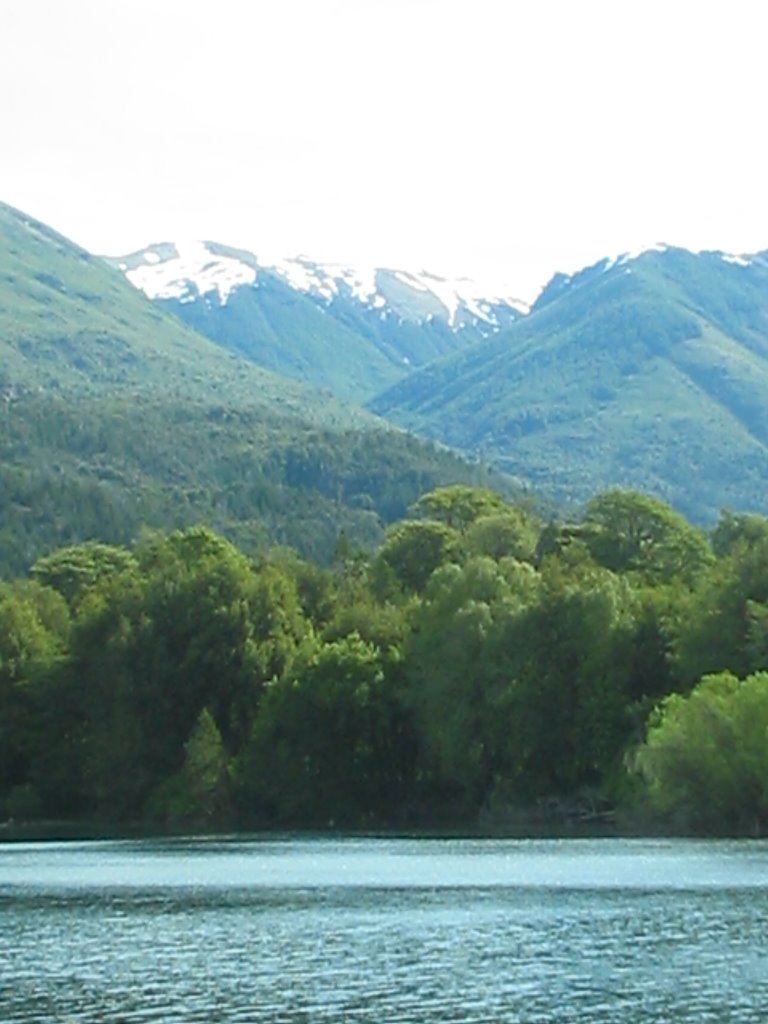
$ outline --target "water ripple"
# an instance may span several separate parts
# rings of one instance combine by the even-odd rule
[[[135,844],[133,852],[142,859],[140,880],[134,867],[122,885],[114,876],[115,850],[110,845],[59,849],[4,848],[0,857],[0,1019],[8,1024],[309,1024],[523,1024],[645,1024],[655,1022],[763,1024],[768,997],[767,953],[768,885],[766,846],[674,847],[674,884],[647,870],[648,847],[589,846],[588,853],[596,884],[586,885],[585,847],[558,844],[555,865],[552,845],[527,844],[525,858],[549,857],[548,864],[522,864],[520,847],[488,846],[488,885],[480,884],[483,849],[468,843],[465,856],[473,860],[454,881],[462,844],[400,847],[374,841],[292,846],[286,854],[321,867],[302,878],[294,865],[282,864],[282,884],[245,884],[241,859],[267,857],[271,864],[249,867],[251,877],[278,874],[275,850],[236,841],[229,857],[227,843],[200,846]],[[498,857],[511,857],[519,884],[501,884]],[[411,874],[392,882],[392,855],[411,864]],[[605,884],[605,879],[627,878],[633,850],[638,874],[627,885]],[[131,859],[131,844],[120,844],[118,860]],[[381,861],[375,884],[368,884],[376,857]],[[174,859],[177,875],[172,885],[165,882]]]

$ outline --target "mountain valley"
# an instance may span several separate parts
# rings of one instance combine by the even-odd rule
[[[333,392],[345,400],[360,403],[409,374],[411,370],[497,334],[527,312],[527,304],[511,296],[488,295],[484,289],[468,280],[448,280],[429,273],[386,269],[362,269],[318,263],[305,257],[275,260],[211,242],[162,243],[133,254],[109,259],[138,289],[193,328],[265,368]]]

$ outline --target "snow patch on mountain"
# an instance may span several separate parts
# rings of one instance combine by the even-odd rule
[[[723,261],[728,263],[742,267],[749,267],[753,261],[748,257],[743,255],[739,255],[727,253],[722,253],[721,257]]]
[[[656,243],[650,246],[640,247],[631,251],[625,252],[602,261],[602,270],[604,274],[617,266],[626,266],[648,253],[654,252],[663,253],[669,251],[670,246],[663,243]],[[717,256],[725,262],[742,267],[750,267],[756,257],[745,254],[736,254],[715,250],[712,255]],[[694,249],[688,251],[694,254],[710,252],[710,250]]]
[[[319,264],[304,256],[299,256],[294,258],[275,260],[259,259],[260,266],[277,274],[293,288],[317,296],[329,302],[341,294],[341,284],[346,287],[352,297],[363,303],[370,303],[376,295],[375,270],[362,270],[339,264]]]
[[[509,295],[490,294],[478,284],[467,279],[447,279],[425,271],[361,269],[341,264],[320,264],[303,255],[292,258],[267,258],[206,242],[155,244],[142,251],[110,261],[123,271],[130,282],[152,299],[174,299],[184,303],[193,301],[199,296],[211,297],[217,294],[220,305],[225,305],[234,290],[245,285],[257,286],[259,273],[266,272],[275,275],[292,288],[328,305],[340,299],[351,299],[383,316],[393,314],[404,320],[423,322],[436,317],[445,321],[453,331],[467,326],[467,320],[486,325],[489,332],[497,330],[512,319],[529,311],[527,303]]]
[[[621,254],[615,261],[615,266],[623,266],[636,260],[647,253],[654,252],[663,253],[667,251],[669,247],[666,243],[657,242],[649,246],[641,247]]]
[[[419,291],[426,292],[430,290],[423,284],[422,284],[416,276],[402,271],[394,271],[394,277],[400,282]]]
[[[494,309],[504,308],[525,316],[529,311],[529,305],[521,300],[495,290],[491,290],[467,278],[444,279],[423,270],[420,274],[411,276],[422,288],[436,296],[446,308],[450,325],[455,326],[456,318],[462,306],[473,317],[494,326],[497,321]]]
[[[124,272],[130,282],[152,299],[177,299],[182,302],[194,301],[195,297],[218,293],[220,304],[225,305],[233,289],[242,285],[253,284],[257,278],[255,269],[234,258],[215,255],[202,242],[188,242],[149,248],[122,261],[131,268]]]

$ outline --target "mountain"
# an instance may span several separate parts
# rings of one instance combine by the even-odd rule
[[[328,394],[268,372],[197,333],[148,300],[117,271],[40,222],[5,205],[0,209],[0,573],[21,572],[44,550],[90,538],[125,544],[144,526],[169,529],[204,521],[253,552],[268,543],[290,543],[305,554],[328,561],[342,529],[353,544],[370,545],[380,537],[384,523],[399,517],[422,492],[445,482],[488,482],[486,472],[451,453],[403,434],[365,411],[344,405]]]
[[[321,423],[373,424],[373,418],[307,388],[265,372],[228,352],[150,303],[102,261],[33,218],[0,203],[0,390],[8,401],[30,394],[88,397],[122,392],[138,397],[157,393],[189,400],[211,400],[217,398],[286,413],[297,413]]]
[[[488,341],[422,369],[375,398],[369,408],[412,430],[465,450],[530,483],[534,490],[562,502],[580,504],[598,489],[616,485],[638,488],[658,495],[697,521],[713,521],[722,506],[768,513],[768,252],[747,257],[663,247],[600,262],[573,276],[556,275],[538,298],[529,315]]]
[[[383,269],[362,271],[345,266],[317,263],[305,257],[273,260],[211,242],[162,243],[123,257],[109,258],[109,263],[121,270],[132,284],[193,328],[261,366],[329,390],[347,400],[361,402],[424,364],[492,336],[527,312],[525,304],[509,296],[488,295],[470,280],[448,280],[432,274]]]

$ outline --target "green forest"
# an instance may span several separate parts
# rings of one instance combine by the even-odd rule
[[[513,494],[513,482],[446,449],[374,422],[362,430],[350,425],[316,425],[274,413],[192,401],[142,400],[138,416],[135,402],[123,396],[72,401],[44,396],[24,396],[0,412],[0,578],[23,574],[40,554],[93,538],[112,544],[130,544],[144,527],[176,531],[203,522],[250,555],[270,544],[287,544],[312,561],[329,565],[342,528],[354,546],[369,549],[381,540],[384,526],[402,517],[422,492],[449,483],[490,486]]]
[[[130,547],[91,542],[53,549],[16,577],[0,582],[0,823],[68,821],[162,828],[500,828],[540,821],[609,821],[626,828],[761,834],[768,824],[768,519],[724,512],[714,530],[705,535],[656,498],[616,489],[593,496],[578,523],[545,522],[526,504],[512,504],[486,488],[453,484],[428,491],[388,530],[373,553],[364,553],[340,530],[332,565],[314,565],[286,546],[245,553],[206,526],[187,527],[168,533],[145,531]]]

